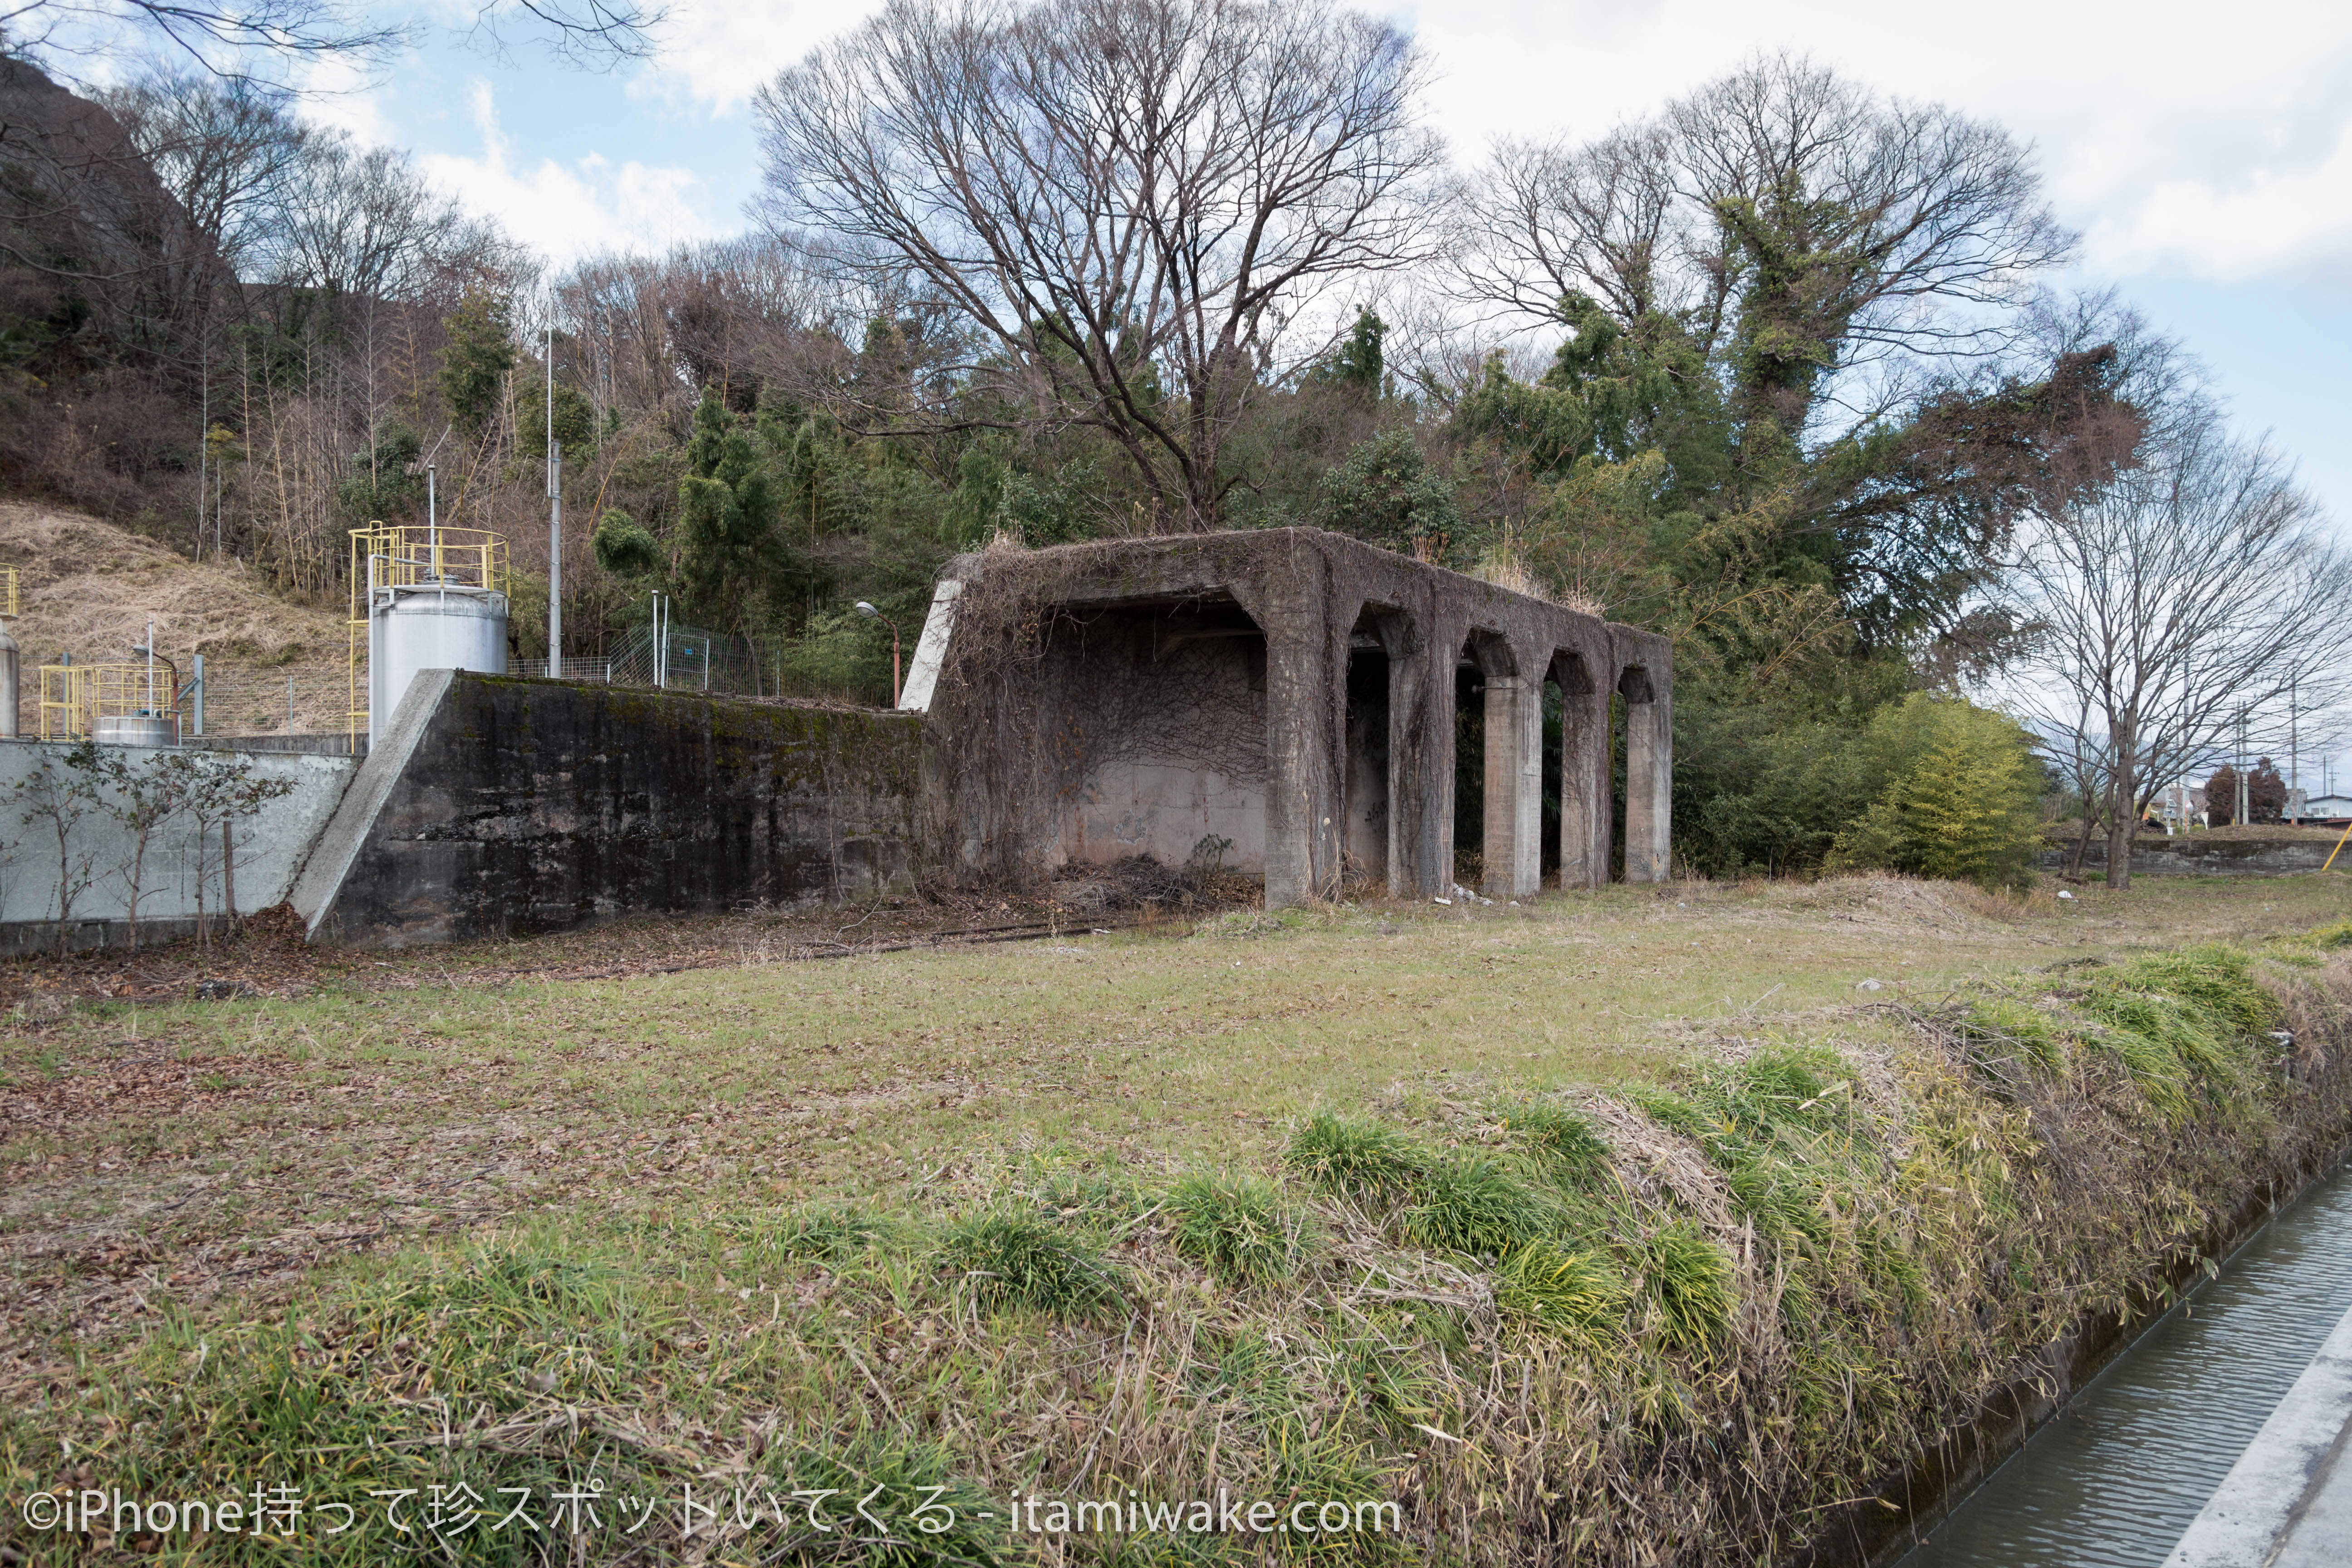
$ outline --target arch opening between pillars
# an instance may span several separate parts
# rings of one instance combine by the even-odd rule
[[[1343,822],[1340,844],[1342,889],[1376,886],[1399,890],[1392,856],[1393,668],[1391,649],[1396,611],[1369,605],[1360,612],[1349,635],[1345,685],[1344,759],[1340,790]]]
[[[1543,708],[1539,671],[1533,679],[1512,644],[1497,633],[1472,630],[1456,662],[1455,879],[1490,898],[1531,896],[1541,886],[1543,797],[1542,763]]]

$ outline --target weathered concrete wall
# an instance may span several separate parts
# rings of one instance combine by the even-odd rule
[[[358,764],[354,758],[281,752],[253,754],[253,776],[289,782],[292,791],[234,827],[233,872],[238,910],[247,914],[283,901],[312,843],[331,816]],[[61,767],[66,746],[31,742],[0,742],[0,955],[42,950],[54,944],[60,859],[52,829],[20,822],[25,807],[16,788],[47,763]],[[207,837],[199,858],[195,824],[184,817],[165,820],[152,835],[141,879],[142,941],[164,941],[194,933],[200,875],[204,906],[215,915],[222,910],[222,866],[217,827]],[[76,950],[126,945],[132,837],[119,821],[97,811],[84,815],[68,844],[76,859],[86,858],[93,879],[75,902],[68,944]],[[145,770],[168,752],[159,748],[109,747],[108,751],[133,769]]]
[[[1265,865],[1265,737],[1264,641],[1235,630],[1109,611],[1084,616],[1066,626],[1046,650],[1038,676],[1050,715],[1049,743],[1057,739],[1085,759],[1072,770],[1045,864],[1110,862],[1145,854],[1167,866],[1183,866],[1204,839],[1225,838],[1224,865],[1261,872]]]
[[[2318,871],[2327,860],[2334,843],[2333,838],[2307,837],[2240,838],[2193,833],[2172,837],[2141,837],[2136,840],[2131,859],[2132,875],[2279,876]],[[2094,839],[2084,860],[2084,873],[2104,875],[2107,859],[2104,837]],[[2072,845],[2044,849],[2040,863],[2045,871],[2063,871],[2071,861]],[[2352,846],[2336,859],[2336,868],[2352,872]]]
[[[1568,716],[1561,778],[1563,885],[1605,882],[1611,860],[1611,701],[1626,699],[1630,773],[1625,877],[1654,881],[1669,872],[1672,668],[1667,640],[1318,530],[1293,529],[1096,543],[958,557],[933,606],[906,706],[930,709],[941,755],[940,843],[973,875],[1022,875],[1042,868],[1036,848],[1153,842],[1158,858],[1180,862],[1213,822],[1241,823],[1233,862],[1262,869],[1270,907],[1337,894],[1349,859],[1401,895],[1441,896],[1453,885],[1456,670],[1475,665],[1484,704],[1484,890],[1520,897],[1541,883],[1543,686],[1559,684]],[[1215,644],[1225,667],[1247,670],[1246,702],[1187,671]]]
[[[687,695],[432,670],[413,682],[297,884],[293,897],[315,940],[390,947],[553,930],[629,912],[714,910],[841,899],[912,884],[921,727],[914,716],[716,700]]]

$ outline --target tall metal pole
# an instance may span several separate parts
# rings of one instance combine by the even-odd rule
[[[547,328],[546,368],[548,491],[550,501],[549,645],[549,676],[559,679],[562,672],[562,584],[561,449],[553,435],[552,366],[552,322]]]
[[[198,447],[199,468],[197,487],[198,514],[195,531],[196,557],[200,561],[205,514],[205,482],[207,477],[207,440],[209,426],[208,403],[208,338],[202,341],[200,354],[200,426]]]
[[[428,558],[432,571],[437,575],[437,502],[436,486],[436,466],[428,464],[427,469],[428,488]]]
[[[2238,717],[2237,736],[2236,795],[2235,825],[2242,827],[2249,826],[2250,805],[2250,783],[2247,769],[2245,728],[2247,712],[2242,704]]]

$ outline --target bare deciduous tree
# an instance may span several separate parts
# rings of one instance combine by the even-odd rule
[[[1671,106],[1658,118],[1583,144],[1507,140],[1470,184],[1459,281],[1470,298],[1512,313],[1549,318],[1564,293],[1587,293],[1627,326],[1652,310],[1681,321],[1707,350],[1737,359],[1742,415],[1769,414],[1790,433],[1804,429],[1836,373],[1888,354],[1983,353],[2003,343],[2034,274],[2066,256],[2073,242],[2044,206],[2029,150],[1999,126],[1937,105],[1886,100],[1808,59],[1784,54],[1758,58]]]
[[[383,22],[349,0],[0,0],[0,38],[12,51],[56,61],[167,53],[218,76],[256,82],[275,82],[288,61],[334,59],[376,68],[422,34],[418,24]],[[477,0],[464,34],[484,47],[504,55],[510,37],[528,37],[567,64],[603,68],[649,56],[667,7],[634,0]]]
[[[2161,784],[2209,761],[2227,743],[2242,710],[2281,723],[2292,681],[2315,667],[2336,668],[2352,649],[2352,624],[2342,612],[2352,593],[2352,563],[2326,541],[2315,502],[2294,485],[2289,466],[2266,445],[2232,439],[2211,412],[2193,422],[2172,421],[2168,434],[2142,451],[2142,461],[2095,492],[2045,513],[2021,531],[2013,582],[2021,611],[2041,632],[2027,674],[2051,748],[2086,794],[2095,786],[2105,797],[2108,885],[2128,886],[2130,852],[2140,814]]]
[[[1077,421],[1101,426],[1121,445],[1164,518],[1195,529],[1214,526],[1238,476],[1223,462],[1225,437],[1266,376],[1284,368],[1284,340],[1303,311],[1337,280],[1405,266],[1422,255],[1439,141],[1423,124],[1417,97],[1425,68],[1407,35],[1392,25],[1317,0],[1045,0],[1031,5],[897,0],[881,16],[789,68],[760,93],[769,215],[837,236],[878,266],[909,269],[968,319],[992,351],[1004,423]]]

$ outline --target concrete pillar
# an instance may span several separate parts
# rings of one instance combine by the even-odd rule
[[[1338,895],[1341,865],[1340,779],[1344,763],[1347,637],[1331,637],[1320,573],[1309,571],[1280,595],[1242,602],[1265,633],[1267,752],[1265,795],[1265,899],[1269,910]]]
[[[1540,886],[1541,686],[1518,676],[1488,674],[1485,680],[1484,837],[1482,892],[1490,897],[1511,898],[1534,893]]]
[[[1451,884],[1454,736],[1453,662],[1450,650],[1431,637],[1428,626],[1398,616],[1384,626],[1391,659],[1389,780],[1390,888],[1393,896],[1421,898],[1446,896]]]
[[[1672,748],[1670,703],[1655,692],[1645,670],[1628,670],[1622,689],[1627,697],[1627,787],[1625,879],[1630,884],[1664,881],[1669,876]]]
[[[1612,845],[1611,754],[1611,696],[1607,690],[1592,690],[1589,680],[1563,683],[1563,724],[1560,790],[1560,886],[1564,889],[1601,888],[1610,882]],[[1578,683],[1588,689],[1571,689]]]

